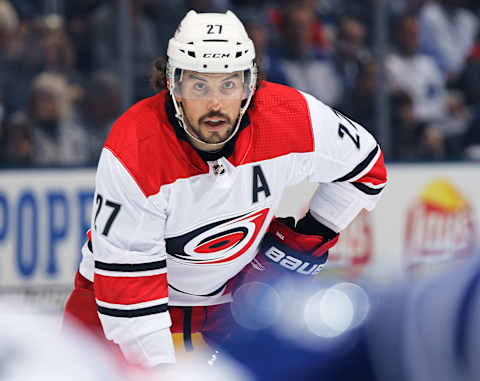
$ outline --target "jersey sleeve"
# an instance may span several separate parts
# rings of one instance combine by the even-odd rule
[[[150,366],[175,361],[172,339],[169,329],[171,322],[168,310],[168,292],[166,258],[164,235],[167,195],[161,191],[157,194],[148,196],[144,194],[131,174],[119,159],[109,149],[103,148],[96,175],[96,186],[92,218],[92,241],[95,264],[94,279],[94,289],[98,312],[106,337],[119,345],[128,360]]]
[[[386,170],[381,149],[372,135],[363,127],[340,112],[326,105],[308,94],[303,94],[308,104],[314,136],[315,146],[308,181],[320,183],[310,202],[310,209],[315,218],[331,229],[338,232],[344,229],[356,216],[362,209],[373,210],[387,182]]]

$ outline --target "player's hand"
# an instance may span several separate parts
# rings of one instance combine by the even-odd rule
[[[241,285],[251,282],[257,281],[269,283],[275,283],[282,276],[295,275],[296,278],[310,279],[322,269],[328,257],[328,250],[337,243],[339,234],[329,229],[315,220],[312,214],[308,213],[295,225],[294,217],[280,218],[274,219],[262,241],[258,254],[234,279],[232,285],[232,290],[234,294]]]
[[[304,219],[300,220],[295,227],[295,222],[293,217],[281,218],[275,218],[272,222],[267,233],[264,237],[260,247],[260,252],[256,259],[261,255],[262,262],[278,265],[282,270],[299,275],[310,276],[318,273],[326,262],[328,257],[328,250],[334,246],[338,240],[339,234],[328,229],[328,235],[318,234],[311,234],[315,231],[314,227],[305,228],[307,219],[314,219],[308,215]],[[317,229],[325,231],[326,227],[322,229]]]

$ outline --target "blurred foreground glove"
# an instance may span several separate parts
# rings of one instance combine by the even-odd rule
[[[302,278],[311,277],[316,274],[322,269],[328,258],[328,250],[337,243],[339,234],[320,223],[309,213],[295,225],[294,217],[280,218],[275,218],[270,225],[268,230],[262,241],[258,254],[240,273],[233,286],[234,291],[238,286],[247,282],[258,281],[265,281],[289,274],[295,275]]]

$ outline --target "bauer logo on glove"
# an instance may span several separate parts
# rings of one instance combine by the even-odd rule
[[[314,275],[320,271],[323,268],[324,260],[318,261],[323,263],[312,263],[312,261],[309,257],[308,260],[303,261],[303,260],[287,254],[281,250],[274,246],[271,246],[264,254],[264,256],[288,270],[297,272],[298,274],[305,275]]]
[[[337,243],[339,234],[320,223],[309,212],[305,217],[300,220],[295,227],[295,221],[293,217],[281,218],[275,218],[272,222],[267,233],[264,238],[261,245],[260,252],[256,258],[263,266],[267,268],[273,264],[278,265],[284,270],[297,274],[310,276],[314,275],[320,271],[327,260],[328,256],[328,250]]]

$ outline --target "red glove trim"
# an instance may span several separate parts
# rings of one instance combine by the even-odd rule
[[[293,230],[277,219],[274,219],[270,225],[269,231],[275,238],[279,240],[285,245],[297,251],[309,254],[315,257],[319,257],[322,255],[337,243],[339,237],[339,233],[333,238],[327,241],[322,235],[309,235],[298,233]]]

